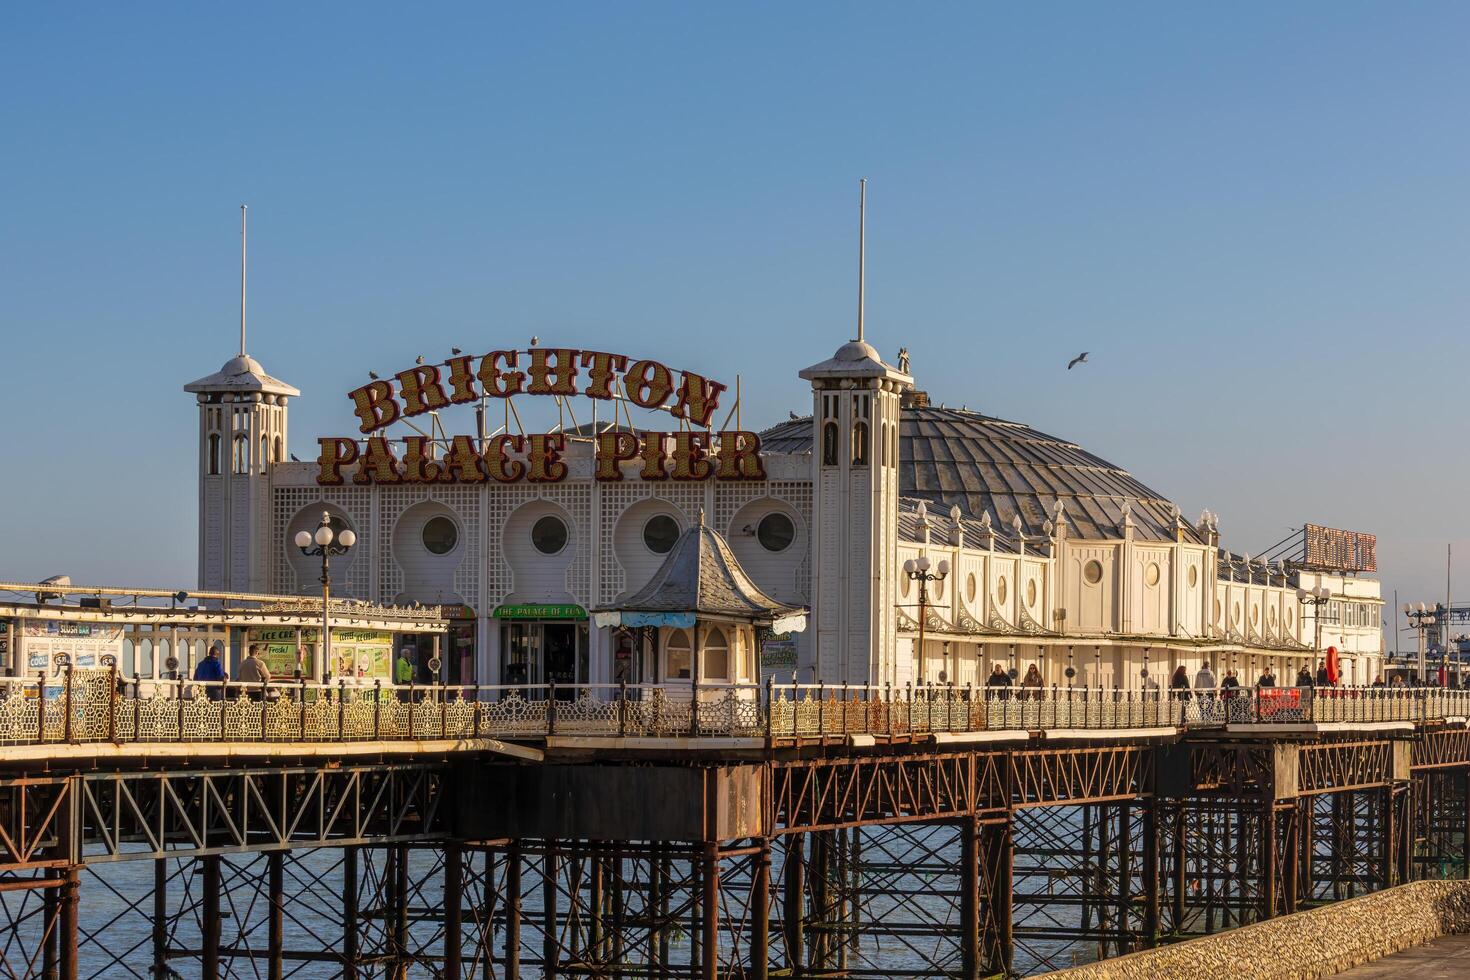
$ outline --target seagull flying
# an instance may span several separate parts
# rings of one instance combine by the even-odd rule
[[[1084,351],[1071,360],[1067,366],[1067,370],[1070,370],[1079,364],[1086,362],[1090,352]]]
[[[370,379],[374,380],[378,380],[379,376],[373,371],[368,372]]]

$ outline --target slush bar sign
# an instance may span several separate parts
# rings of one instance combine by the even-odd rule
[[[675,372],[657,361],[589,350],[537,347],[526,350],[498,350],[482,355],[458,355],[441,364],[420,364],[396,374],[392,380],[376,379],[348,394],[365,438],[320,437],[317,484],[342,485],[349,477],[354,484],[558,483],[568,476],[566,433],[500,434],[482,440],[464,435],[438,440],[444,452],[436,452],[435,440],[419,434],[392,441],[379,433],[390,425],[454,406],[523,395],[582,396],[595,400],[622,401],[645,410],[663,410],[685,424],[676,432],[609,430],[595,434],[595,479],[605,482],[621,482],[629,472],[644,480],[765,480],[757,434],[739,430],[710,431],[709,426],[726,386],[691,372]]]

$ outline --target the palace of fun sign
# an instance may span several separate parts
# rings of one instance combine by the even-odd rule
[[[399,421],[453,406],[476,403],[483,397],[507,399],[520,395],[575,396],[611,401],[620,393],[629,403],[644,409],[664,409],[690,427],[670,432],[610,430],[595,435],[595,479],[610,482],[625,480],[625,469],[645,480],[765,480],[758,436],[752,432],[708,428],[726,386],[690,372],[675,372],[657,361],[595,351],[534,346],[528,351],[500,350],[483,355],[457,355],[441,365],[417,365],[389,379],[376,380],[348,394],[365,438],[320,437],[318,485],[343,485],[349,467],[353,484],[378,484],[559,482],[566,478],[567,435],[562,432],[517,435],[501,433],[480,443],[475,436],[454,435],[439,453],[429,437],[415,435],[396,440],[374,434]]]

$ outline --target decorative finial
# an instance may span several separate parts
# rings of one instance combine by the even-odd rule
[[[698,524],[701,528],[705,526],[705,509],[701,506],[698,511]]]

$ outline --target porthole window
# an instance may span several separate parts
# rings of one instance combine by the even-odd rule
[[[1100,583],[1103,576],[1103,571],[1101,563],[1098,560],[1094,559],[1089,561],[1084,565],[1083,572],[1084,580],[1091,585],[1096,585]]]
[[[432,555],[446,555],[455,548],[458,538],[458,529],[454,522],[447,517],[440,515],[436,515],[428,520],[422,529],[421,536],[424,546]]]
[[[773,512],[764,516],[760,521],[757,528],[757,539],[763,548],[772,552],[781,552],[790,547],[795,540],[796,532],[794,524],[789,516],[781,512]]]
[[[1159,583],[1161,575],[1158,563],[1151,563],[1146,567],[1145,574],[1145,582],[1147,586],[1151,587],[1155,586]]]
[[[1269,609],[1269,624],[1274,627],[1276,623],[1277,615],[1276,609],[1274,606]]]
[[[554,555],[564,550],[568,540],[568,530],[566,525],[558,516],[546,515],[537,520],[532,528],[531,535],[533,545],[541,554]]]
[[[1037,599],[1037,588],[1036,581],[1033,579],[1027,581],[1026,592],[1026,605],[1029,607],[1034,607]]]
[[[1194,566],[1189,566],[1187,578],[1189,587],[1193,588],[1197,586],[1199,574],[1198,568]]]
[[[1232,625],[1239,625],[1241,621],[1241,606],[1237,601],[1232,608],[1231,619]]]
[[[1286,623],[1288,627],[1292,627],[1294,620],[1294,611],[1290,608],[1288,608],[1285,613]]]
[[[977,590],[977,583],[975,574],[973,572],[968,574],[966,588],[966,596],[968,601],[972,603],[975,601]]]
[[[911,579],[905,574],[901,579],[901,593],[903,597],[907,598],[910,594],[912,583]]]
[[[1222,607],[1221,603],[1218,599],[1214,601],[1213,614],[1213,620],[1217,625],[1220,623],[1222,615]]]
[[[643,541],[648,550],[656,554],[663,555],[671,551],[678,540],[681,533],[679,526],[673,517],[666,514],[658,514],[649,519],[645,524],[643,530]]]
[[[1003,604],[1006,602],[1008,589],[1006,577],[1002,576],[997,580],[996,593],[996,602]]]
[[[1260,616],[1260,611],[1259,607],[1251,607],[1250,617],[1252,625],[1258,625]]]

